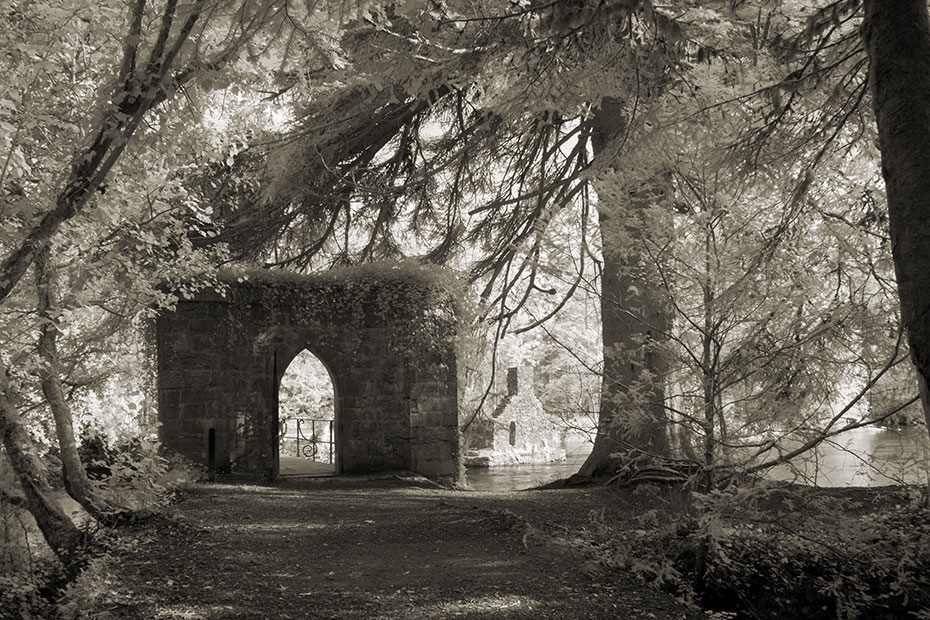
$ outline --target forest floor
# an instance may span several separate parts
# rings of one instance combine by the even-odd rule
[[[97,618],[164,619],[424,619],[431,618],[558,619],[698,619],[706,615],[640,583],[630,573],[603,574],[582,535],[592,524],[591,511],[605,510],[608,521],[627,520],[664,501],[659,495],[598,488],[503,492],[441,490],[420,477],[390,476],[294,479],[268,486],[232,481],[188,487],[166,517],[140,526],[124,536],[120,552],[110,560],[98,582]]]

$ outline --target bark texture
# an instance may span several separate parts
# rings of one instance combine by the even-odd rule
[[[911,356],[918,372],[923,410],[930,430],[930,404],[926,387],[930,379],[930,21],[926,0],[864,0],[863,38],[870,60],[869,78],[878,130],[883,172],[886,187],[892,248],[902,316],[907,331]]]
[[[0,364],[0,438],[11,466],[24,492],[25,506],[34,517],[39,528],[49,545],[70,572],[76,570],[75,560],[82,543],[82,534],[53,497],[51,490],[42,478],[42,468],[33,447],[32,441],[12,400],[6,370]]]
[[[665,377],[668,365],[662,346],[671,322],[660,281],[655,275],[655,264],[641,248],[646,225],[645,211],[652,201],[647,188],[646,195],[610,196],[607,191],[598,190],[598,216],[602,240],[601,309],[603,349],[603,373],[597,435],[592,452],[579,471],[579,475],[590,476],[611,473],[619,462],[610,455],[639,450],[650,454],[667,455],[669,444],[665,404]],[[622,137],[627,127],[621,101],[606,99],[598,109],[592,134],[595,156],[610,156],[606,149]]]
[[[38,344],[38,348],[43,364],[39,372],[43,393],[53,415],[61,460],[63,480],[66,491],[92,515],[99,518],[103,515],[103,506],[87,476],[79,455],[73,428],[73,416],[60,377],[61,369],[57,345],[59,308],[58,307],[57,274],[51,259],[51,251],[48,244],[38,252],[35,260],[36,286],[38,299],[37,310],[42,322]]]

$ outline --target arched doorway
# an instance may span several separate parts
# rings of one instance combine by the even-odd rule
[[[338,451],[335,419],[337,414],[335,388],[330,373],[324,364],[310,350],[304,349],[291,361],[281,379],[278,390],[278,439],[279,475],[288,476],[333,474],[338,471]]]

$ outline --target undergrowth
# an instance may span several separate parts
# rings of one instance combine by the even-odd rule
[[[109,554],[120,551],[124,544],[115,531],[95,522],[84,514],[73,513],[72,517],[81,522],[87,545],[76,560],[85,567],[75,580],[69,582],[62,567],[45,543],[34,522],[18,500],[14,503],[0,500],[0,620],[28,620],[50,618],[70,620],[83,618],[82,610],[92,608],[93,599],[102,591],[98,576]],[[83,446],[82,455],[89,464],[88,469],[95,479],[95,486],[112,508],[140,519],[158,514],[173,497],[177,487],[201,477],[202,471],[180,457],[164,458],[156,443],[143,440],[132,440],[112,448],[96,438],[94,447]],[[3,476],[4,488],[14,488],[11,476]]]
[[[764,488],[695,494],[676,509],[647,511],[631,524],[608,523],[600,512],[592,516],[598,559],[607,568],[631,570],[644,581],[707,610],[732,614],[738,618],[781,619],[798,618],[848,620],[860,618],[930,618],[930,512],[923,497],[899,495],[877,508],[851,493],[836,496],[814,490]],[[861,489],[863,495],[877,492]]]
[[[89,435],[81,450],[82,460],[89,463],[88,473],[93,476],[97,492],[112,509],[134,515],[141,519],[154,515],[170,501],[176,487],[202,477],[203,469],[182,456],[175,454],[168,457],[162,454],[161,446],[156,442],[141,438],[134,438],[112,447],[100,435]]]

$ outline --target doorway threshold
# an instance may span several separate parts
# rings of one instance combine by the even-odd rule
[[[279,458],[279,471],[278,473],[280,477],[309,477],[332,476],[336,475],[334,464],[317,462],[307,458],[293,457],[287,457],[283,456]]]

